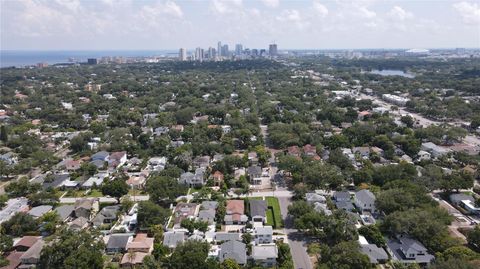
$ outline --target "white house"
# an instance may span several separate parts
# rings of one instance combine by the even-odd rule
[[[361,210],[362,211],[371,211],[371,212],[375,211],[375,195],[371,192],[368,190],[362,190],[355,193],[354,202],[355,206]]]

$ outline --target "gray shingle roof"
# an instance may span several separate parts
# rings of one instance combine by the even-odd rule
[[[368,244],[364,245],[361,245],[361,252],[365,254],[369,257],[370,261],[370,262],[375,264],[379,262],[379,261],[386,260],[388,259],[388,255],[383,248],[380,248],[374,244]]]
[[[262,200],[250,200],[250,213],[251,217],[256,216],[260,216],[265,217],[266,215],[267,205],[266,201]]]
[[[362,203],[369,204],[374,204],[375,200],[375,195],[371,192],[368,190],[362,190],[355,193],[356,199],[362,202]]]
[[[132,236],[131,234],[111,234],[107,243],[106,249],[125,249],[128,242]]]
[[[55,210],[59,216],[62,221],[71,216],[74,209],[74,205],[63,205],[56,208],[55,209]]]
[[[174,248],[180,243],[184,242],[185,240],[185,232],[173,231],[172,232],[168,232],[164,233],[164,238],[163,245],[168,247],[170,248]]]
[[[238,264],[245,264],[247,259],[246,254],[246,246],[244,243],[237,241],[227,241],[220,246],[219,258],[222,263],[225,259],[231,259],[235,260]]]
[[[28,214],[34,217],[38,218],[42,216],[46,213],[52,210],[53,207],[49,205],[42,205],[35,207],[31,208],[28,212]]]

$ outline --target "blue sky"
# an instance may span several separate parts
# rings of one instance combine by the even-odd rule
[[[480,0],[289,0],[188,0],[184,1],[164,0],[0,0],[1,30],[0,48],[4,50],[26,49],[33,50],[105,50],[172,49],[216,46],[217,41],[221,41],[233,47],[236,42],[251,48],[264,48],[274,41],[282,48],[312,49],[376,48],[431,48],[480,47]]]

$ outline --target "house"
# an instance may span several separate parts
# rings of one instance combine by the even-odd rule
[[[160,171],[164,169],[167,163],[167,158],[165,157],[153,157],[148,160],[148,169],[152,170],[153,171]]]
[[[177,245],[184,242],[186,238],[185,232],[181,231],[168,231],[170,232],[165,232],[164,235],[163,245],[171,249],[177,248],[176,247]]]
[[[71,216],[72,217],[75,206],[73,205],[63,205],[54,209],[57,214],[58,215],[60,220],[64,222],[68,220]]]
[[[473,196],[467,194],[459,193],[454,193],[449,196],[449,198],[453,205],[460,206],[462,202],[463,201],[467,200],[472,202],[475,203],[475,198],[473,198]]]
[[[179,183],[184,184],[190,187],[199,187],[204,185],[205,183],[204,179],[205,173],[205,168],[198,168],[195,170],[195,174],[188,172],[184,173],[180,176]]]
[[[89,162],[91,163],[89,164],[92,164],[96,166],[98,170],[99,169],[102,169],[105,165],[105,161],[99,160],[94,160]]]
[[[363,120],[371,116],[371,112],[367,111],[362,111],[358,113],[358,120]]]
[[[374,212],[375,210],[375,195],[371,192],[368,190],[362,190],[357,192],[356,191],[354,198],[354,203],[358,209],[359,208],[362,211],[367,211]]]
[[[74,160],[70,158],[64,161],[64,166],[67,171],[75,171],[80,169],[81,165],[81,161],[79,160]]]
[[[451,152],[451,150],[447,148],[439,146],[431,142],[425,142],[427,143],[422,143],[421,147],[421,151],[422,150],[429,152],[434,158],[438,158],[439,157],[444,156]]]
[[[126,251],[131,252],[137,252],[150,253],[153,251],[154,239],[155,238],[148,237],[147,234],[143,233],[138,233],[132,241],[127,242],[126,249]]]
[[[407,235],[400,235],[395,238],[388,240],[387,245],[387,249],[391,256],[393,261],[397,261],[404,264],[412,263],[416,263],[420,265],[428,265],[434,258],[434,256],[428,253],[426,248],[418,241]]]
[[[247,154],[247,158],[250,165],[257,165],[258,163],[258,157],[256,152],[252,151]]]
[[[8,165],[13,165],[17,163],[18,161],[17,157],[16,156],[13,152],[8,152],[4,154],[1,154],[0,157],[0,161],[2,161],[6,163]]]
[[[189,218],[192,219],[196,217],[198,213],[198,205],[194,203],[178,203],[174,210],[173,216],[174,218],[174,228],[180,228],[180,227],[182,220]]]
[[[205,168],[209,166],[210,165],[211,157],[209,156],[199,156],[194,159],[192,164],[194,168]]]
[[[248,221],[248,217],[245,214],[244,201],[242,200],[228,200],[226,203],[226,214],[224,218],[225,224],[227,225],[244,224]]]
[[[40,240],[42,238],[39,236],[23,236],[19,241],[15,243],[13,247],[16,251],[20,252],[24,252],[26,251],[33,246],[36,242]]]
[[[214,237],[214,241],[219,242],[224,242],[237,240],[235,241],[241,241],[241,235],[240,233],[222,232],[216,232]]]
[[[216,213],[216,210],[218,206],[218,202],[214,201],[204,201],[201,205],[201,210],[199,211],[198,218],[203,221],[205,221],[209,223],[209,225],[211,225],[215,223],[214,221]]]
[[[20,258],[21,262],[21,266],[27,268],[35,267],[35,266],[39,261],[41,252],[45,244],[45,242],[41,239],[40,239],[31,246]]]
[[[297,146],[291,146],[287,148],[287,151],[288,155],[298,157],[302,156],[301,155],[301,151],[299,147]]]
[[[420,150],[417,154],[417,158],[419,161],[426,160],[430,160],[431,158],[431,154],[429,152],[422,150]]]
[[[101,186],[103,183],[104,179],[108,177],[110,175],[107,173],[98,173],[88,178],[82,185],[83,188],[89,189],[93,187],[94,185],[99,186]],[[102,166],[103,168],[103,165]]]
[[[252,247],[252,259],[254,260],[256,264],[260,264],[264,267],[270,268],[276,266],[276,260],[278,257],[278,250],[276,245],[272,244],[273,245],[257,245]]]
[[[338,209],[342,209],[348,212],[352,212],[355,208],[351,201],[335,201],[335,204]]]
[[[49,205],[39,205],[41,206],[34,207],[30,209],[27,213],[33,217],[35,218],[39,218],[45,214],[51,211],[53,207]]]
[[[219,261],[222,262],[227,259],[231,259],[234,260],[237,264],[241,265],[245,265],[247,261],[246,249],[246,245],[244,243],[237,241],[228,241],[220,245],[219,257]]]
[[[105,151],[101,151],[96,153],[91,156],[91,161],[99,161],[104,162],[108,161],[109,153]]]
[[[317,156],[316,147],[309,144],[307,144],[303,146],[303,151],[305,155],[309,157],[313,157]]]
[[[168,134],[169,130],[169,128],[167,127],[157,127],[159,128],[155,128],[153,134],[155,136],[159,136],[163,135]]]
[[[227,134],[231,132],[232,129],[230,125],[221,125],[221,127],[223,134]]]
[[[326,199],[325,196],[315,193],[306,193],[306,201],[311,204],[317,203],[326,203]]]
[[[272,226],[263,226],[258,227],[255,227],[254,230],[254,240],[257,245],[260,244],[269,244],[273,242],[273,230]]]
[[[449,198],[452,203],[453,204],[466,210],[471,214],[480,215],[480,208],[476,206],[476,203],[475,198],[470,195],[459,193],[455,193],[457,194],[451,194]]]
[[[249,201],[250,211],[250,217],[251,215],[252,222],[259,222],[263,223],[266,222],[266,212],[268,208],[265,200],[251,200]]]
[[[13,251],[8,254],[8,255],[5,259],[9,262],[8,265],[1,267],[1,269],[14,269],[18,268],[21,263],[21,256],[26,252]]]
[[[0,223],[10,220],[10,218],[14,215],[19,212],[27,212],[29,207],[28,206],[28,199],[23,197],[19,197],[21,198],[13,198],[8,200],[6,204],[0,212]]]
[[[44,189],[53,188],[58,188],[64,186],[64,184],[68,181],[70,181],[70,175],[65,173],[66,174],[57,174],[49,176],[45,179],[43,183],[43,187]]]
[[[364,254],[368,256],[372,264],[385,263],[390,258],[384,249],[379,247],[374,244],[361,244],[360,247],[360,251]]]
[[[98,208],[98,200],[96,199],[92,199],[84,198],[86,199],[82,199],[76,200],[74,207],[74,216],[78,218],[81,217],[88,219],[90,218],[92,211],[94,211],[95,207]]]
[[[262,168],[260,166],[254,165],[247,168],[247,174],[249,178],[251,181],[255,178],[258,178],[262,176]]]
[[[84,229],[87,227],[88,227],[89,223],[88,219],[83,217],[79,217],[69,223],[69,228],[76,231]]]
[[[138,268],[142,263],[143,265],[143,259],[150,254],[142,252],[129,252],[131,253],[126,253],[124,254],[120,263],[121,268]]]
[[[106,246],[106,253],[108,254],[121,253],[125,252],[128,241],[129,243],[132,239],[132,234],[120,233],[118,234],[111,234],[108,239]]]
[[[346,191],[336,191],[333,196],[333,199],[337,202],[349,202],[351,199],[350,193]]]
[[[223,183],[224,179],[224,174],[219,171],[215,171],[212,176],[212,178],[214,182],[214,186],[219,186]]]
[[[352,151],[353,153],[358,155],[363,159],[368,159],[370,155],[370,148],[368,147],[354,147]]]
[[[326,203],[316,202],[314,203],[313,204],[314,210],[318,212],[323,213],[328,216],[331,215],[332,215],[332,211],[328,208]]]
[[[182,125],[175,125],[171,126],[171,129],[179,132],[183,132],[184,130],[184,126]]]
[[[119,205],[115,205],[113,206],[107,206],[103,208],[102,209],[95,217],[92,221],[94,227],[99,227],[104,224],[109,224],[117,220],[117,214],[119,213],[120,207]]]
[[[122,152],[114,152],[109,155],[108,159],[108,163],[110,167],[117,168],[123,165],[127,162],[127,153],[124,151],[120,151]]]

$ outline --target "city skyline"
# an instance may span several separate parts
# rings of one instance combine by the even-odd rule
[[[276,0],[248,1],[237,0],[231,1],[212,0],[208,1],[196,1],[144,0],[140,1],[122,0],[83,1],[79,0],[58,0],[54,1],[32,0],[13,1],[1,0],[1,50],[177,50],[181,47],[190,49],[214,47],[218,40],[230,45],[230,50],[235,51],[235,44],[243,44],[247,47],[268,49],[268,45],[274,42],[281,45],[281,49],[378,49],[413,48],[476,48],[480,46],[480,5],[475,1],[378,1],[373,0],[359,1],[280,1]]]

